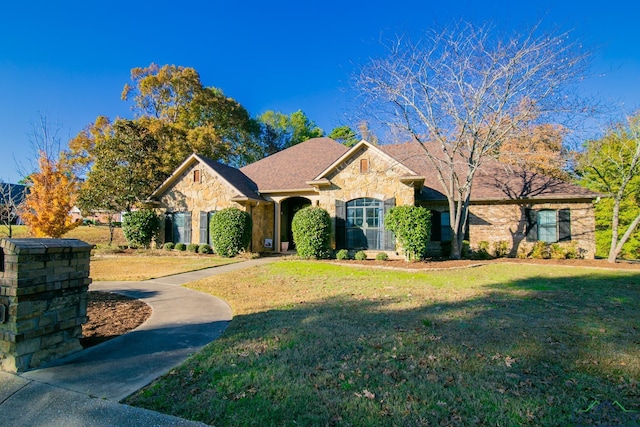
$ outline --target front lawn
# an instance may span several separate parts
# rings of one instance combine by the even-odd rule
[[[90,277],[95,281],[134,281],[147,280],[212,267],[243,261],[243,258],[224,258],[214,255],[192,255],[173,251],[169,252],[148,250],[130,255],[96,256],[92,257],[90,263]]]
[[[126,403],[220,426],[319,425],[381,426],[454,425],[615,425],[640,423],[640,400],[640,273],[563,267],[498,264],[466,269],[412,273],[340,266],[319,262],[284,261],[194,282],[190,287],[221,297],[231,305],[235,317],[222,337],[150,386],[130,397]]]

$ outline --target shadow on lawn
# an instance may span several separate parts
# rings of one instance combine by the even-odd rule
[[[535,278],[493,285],[476,297],[450,302],[432,301],[423,303],[408,295],[382,296],[376,299],[362,299],[348,295],[311,302],[303,302],[277,310],[236,317],[222,338],[153,388],[134,397],[131,403],[219,425],[497,425],[633,425],[640,422],[639,412],[640,340],[640,274],[597,273],[587,275],[552,278]],[[171,386],[190,394],[177,405],[171,397]]]

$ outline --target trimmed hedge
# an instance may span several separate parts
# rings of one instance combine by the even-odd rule
[[[393,232],[402,248],[407,261],[414,260],[420,260],[425,258],[430,237],[431,223],[431,214],[429,210],[423,207],[413,206],[398,206],[390,209],[385,218],[384,223],[385,228]]]
[[[199,246],[198,251],[199,253],[204,254],[212,254],[213,252],[213,250],[211,246],[207,244],[203,244]]]
[[[198,251],[199,245],[197,244],[191,243],[187,245],[187,251],[196,253]]]
[[[141,209],[141,210],[124,213],[122,227],[125,238],[130,246],[141,246],[145,248],[149,248],[152,241],[156,238],[160,228],[160,221],[155,212],[149,209]]]
[[[292,222],[292,229],[293,237],[298,255],[303,258],[316,258],[318,259],[329,258],[331,253],[330,243],[331,233],[331,219],[329,213],[324,209],[317,207],[308,206],[298,211],[294,216]]]
[[[171,242],[166,242],[168,243],[164,243],[163,248],[165,250],[170,251],[174,249],[175,245],[175,244]]]
[[[175,244],[175,250],[178,251],[185,251],[186,249],[186,244],[184,243],[179,243]]]
[[[232,257],[237,255],[248,248],[251,241],[252,227],[252,220],[250,215],[246,212],[236,208],[228,208],[220,211],[213,215],[210,221],[211,240],[215,251],[218,255],[225,257]]]
[[[367,255],[366,252],[362,251],[359,251],[355,253],[354,258],[355,260],[359,260],[362,261],[367,259]]]
[[[346,249],[342,249],[336,252],[336,259],[339,260],[346,260],[350,259],[350,255],[348,250]]]

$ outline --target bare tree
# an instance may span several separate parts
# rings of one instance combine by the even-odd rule
[[[26,187],[22,185],[5,183],[0,180],[0,223],[7,228],[6,234],[8,238],[13,238],[13,227],[17,222],[19,218],[19,210],[24,200],[26,192]]]
[[[452,228],[452,258],[459,258],[466,225],[474,175],[486,158],[496,156],[502,143],[527,131],[533,125],[543,123],[551,117],[558,121],[576,111],[576,99],[571,90],[585,72],[588,55],[582,53],[578,43],[570,41],[568,34],[539,34],[538,25],[526,33],[501,38],[491,26],[478,27],[462,23],[441,32],[430,32],[417,43],[402,37],[388,47],[388,55],[381,59],[374,59],[361,69],[355,85],[362,95],[366,113],[402,137],[419,143],[427,160],[437,173],[440,189],[447,198]]]

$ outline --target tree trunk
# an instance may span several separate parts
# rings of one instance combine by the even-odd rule
[[[608,263],[615,263],[619,250],[617,250],[618,242],[619,213],[621,199],[615,196],[612,217],[612,233],[610,249],[608,257]]]
[[[640,222],[640,214],[638,214],[619,241],[614,247],[614,243],[612,240],[612,246],[609,255],[608,262],[615,263],[617,257],[621,251],[623,246],[627,241],[633,232]],[[618,235],[617,230],[617,223],[616,226],[616,236]]]

